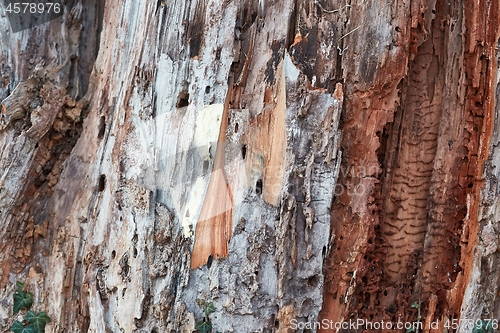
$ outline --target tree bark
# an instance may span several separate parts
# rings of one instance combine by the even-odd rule
[[[15,281],[26,281],[26,289],[34,293],[34,309],[47,312],[52,320],[46,327],[49,332],[192,332],[204,316],[198,300],[214,302],[215,312],[209,316],[215,332],[281,332],[308,331],[332,331],[322,327],[308,327],[305,323],[368,320],[375,322],[423,322],[425,332],[451,332],[444,327],[451,319],[500,319],[498,226],[498,56],[500,6],[496,0],[427,0],[386,2],[363,0],[345,3],[321,0],[199,1],[134,1],[78,1],[67,5],[63,16],[22,32],[12,32],[4,8],[0,6],[0,99],[2,103],[0,123],[0,299],[0,328],[6,332],[16,319],[12,309]],[[362,326],[338,332],[372,331]],[[463,325],[458,332],[472,331]]]

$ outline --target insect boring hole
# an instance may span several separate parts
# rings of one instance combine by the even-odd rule
[[[263,183],[262,179],[258,179],[260,180],[257,180],[256,184],[255,191],[257,195],[261,195],[262,193],[263,187]]]
[[[183,91],[181,91],[179,95],[177,104],[177,108],[187,107],[189,104],[189,95],[187,92]]]
[[[105,189],[106,181],[106,177],[103,173],[99,178],[98,188],[99,192],[101,192]]]
[[[203,163],[203,172],[205,173],[209,170],[210,162],[208,160],[204,160]]]
[[[247,154],[247,146],[248,145],[244,144],[241,149],[242,159],[245,159]]]

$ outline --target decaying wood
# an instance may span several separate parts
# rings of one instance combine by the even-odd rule
[[[212,172],[196,227],[195,240],[191,258],[191,268],[196,268],[207,263],[210,256],[217,259],[228,255],[228,244],[232,235],[233,223],[233,212],[234,200],[231,187],[228,183],[225,168],[225,155],[226,133],[228,125],[229,109],[230,99],[232,95],[233,83],[231,77],[226,98],[223,109],[218,138],[216,145],[217,146],[213,164]]]
[[[343,139],[344,168],[362,171],[342,173],[338,183],[347,191],[337,198],[332,210],[332,230],[337,251],[332,253],[329,266],[330,273],[324,299],[323,317],[338,321],[351,315],[357,318],[370,318],[374,321],[417,322],[418,311],[410,305],[418,303],[424,316],[424,326],[436,320],[443,331],[447,319],[459,318],[471,320],[480,318],[482,305],[471,301],[465,286],[474,284],[471,274],[472,254],[476,246],[479,223],[477,219],[483,164],[487,159],[493,106],[489,103],[494,97],[494,88],[485,82],[494,82],[497,71],[493,50],[498,33],[495,27],[499,9],[496,3],[484,1],[470,8],[472,2],[429,1],[420,6],[409,2],[408,7],[388,8],[397,19],[384,21],[389,30],[379,29],[396,36],[396,48],[378,53],[367,49],[358,52],[366,54],[373,67],[368,73],[370,86],[361,83],[345,86],[350,95],[344,119],[343,133],[350,133]],[[474,10],[481,10],[494,20],[478,23]],[[365,195],[349,196],[357,186],[363,186]],[[411,13],[411,20],[404,21],[405,13]],[[474,312],[461,313],[466,308],[475,308]],[[358,126],[364,119],[368,120],[368,126]],[[358,7],[361,12],[370,8]],[[351,67],[345,67],[348,76]]]
[[[292,323],[325,320],[418,321],[417,302],[424,323],[438,321],[442,333],[447,319],[499,318],[500,314],[498,287],[498,96],[499,2],[487,0],[352,1],[348,3],[319,0],[235,1],[78,1],[57,20],[14,34],[0,6],[0,169],[0,299],[0,328],[6,331],[13,322],[12,299],[15,281],[26,281],[26,288],[34,293],[34,308],[51,316],[47,332],[192,332],[204,315],[196,299],[214,302],[213,330],[223,332],[293,332]]]

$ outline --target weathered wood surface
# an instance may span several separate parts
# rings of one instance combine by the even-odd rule
[[[46,310],[52,319],[47,332],[191,332],[203,315],[195,300],[202,298],[215,303],[214,332],[291,332],[290,320],[308,321],[356,318],[416,321],[417,314],[411,303],[420,302],[425,320],[499,318],[498,291],[497,145],[498,29],[499,5],[494,1],[353,1],[347,3],[303,0],[255,1],[147,1],[78,3],[62,17],[44,25],[15,34],[10,32],[4,13],[0,12],[0,97],[2,104],[0,124],[0,299],[0,327],[6,330],[13,321],[12,296],[15,280],[23,281],[35,295],[35,309]]]
[[[58,134],[68,119],[54,122],[50,131],[23,150],[23,164],[9,180],[2,213],[7,222],[3,227],[2,282],[27,279],[27,286],[35,291],[35,303],[53,318],[50,331],[192,331],[202,314],[195,301],[200,297],[215,302],[214,327],[221,331],[249,331],[273,327],[285,330],[287,316],[282,310],[292,306],[294,315],[317,318],[321,306],[323,249],[329,245],[329,212],[338,164],[335,141],[342,102],[342,85],[335,86],[335,95],[315,89],[286,53],[287,40],[293,40],[288,26],[276,17],[292,20],[293,2],[284,2],[260,9],[257,3],[178,2],[138,4],[131,1],[116,6],[108,2],[104,11],[99,50],[86,95],[78,103],[84,122],[75,121],[76,132]],[[232,188],[229,231],[224,235],[201,232],[195,223],[228,214],[224,206],[217,211],[203,210],[203,203],[225,200],[220,186],[208,186],[218,175],[222,161],[225,181]],[[58,158],[52,155],[38,162],[42,147],[51,147],[57,135],[69,136],[71,154]],[[23,138],[26,117],[17,116],[16,124],[3,129],[4,140]],[[191,255],[192,246],[198,242],[227,246],[228,258],[217,259],[222,253],[202,250]],[[70,58],[78,65],[78,53],[62,52],[59,62],[65,66]],[[5,57],[21,56],[19,51],[5,46]],[[28,72],[13,82],[28,82]],[[228,77],[234,77],[234,89],[228,89]],[[11,310],[9,302],[2,310],[8,318]],[[7,286],[3,292],[8,300],[13,289]],[[52,36],[63,46],[65,36]],[[22,107],[30,103],[30,96],[25,94]],[[13,163],[12,157],[4,157],[3,163]],[[68,15],[51,26],[68,21]],[[59,87],[68,88],[69,83],[59,82]],[[227,108],[222,108],[229,90]],[[85,18],[85,6],[79,14]],[[190,270],[208,261],[208,265]],[[26,37],[36,32],[24,31]],[[98,45],[86,45],[91,50]]]

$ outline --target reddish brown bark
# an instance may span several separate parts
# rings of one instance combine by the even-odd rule
[[[441,330],[446,319],[460,318],[460,308],[471,268],[472,251],[477,241],[478,228],[477,213],[483,163],[487,158],[494,109],[495,47],[498,36],[498,3],[494,1],[438,1],[413,2],[402,15],[409,18],[394,28],[403,34],[401,45],[408,50],[408,56],[395,56],[375,70],[370,91],[360,91],[358,83],[346,80],[348,93],[343,129],[344,168],[355,172],[341,174],[338,183],[347,190],[335,200],[332,210],[332,228],[334,248],[329,259],[322,317],[338,322],[351,318],[377,321],[416,322],[418,311],[411,304],[418,303],[425,322],[440,320]],[[365,195],[348,195],[360,186],[365,190]],[[393,78],[390,82],[383,82],[386,76]],[[358,170],[373,170],[364,174]]]

